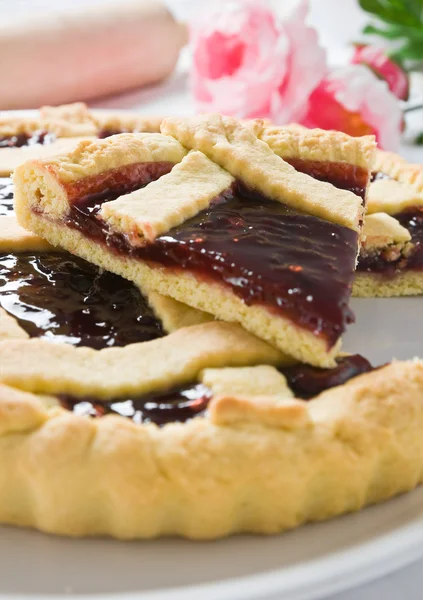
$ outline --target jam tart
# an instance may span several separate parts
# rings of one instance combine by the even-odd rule
[[[217,321],[222,283],[216,284],[203,267],[183,277],[195,262],[185,235],[207,253],[216,252],[216,243],[229,247],[231,260],[239,257],[236,244],[246,236],[260,256],[261,243],[271,262],[268,245],[275,222],[282,228],[286,252],[294,252],[285,239],[295,234],[308,251],[299,257],[307,268],[309,254],[315,262],[329,285],[331,265],[343,274],[340,297],[345,318],[360,236],[373,142],[338,136],[332,148],[317,149],[332,135],[316,132],[278,136],[285,159],[259,133],[259,124],[241,124],[231,119],[212,118],[196,121],[200,139],[186,137],[192,121],[167,120],[163,127],[173,134],[121,134],[108,139],[82,142],[72,152],[55,158],[32,160],[16,170],[17,212],[20,222],[37,233],[28,233],[12,215],[0,218],[0,484],[0,522],[71,536],[107,535],[122,539],[178,535],[194,539],[209,539],[242,532],[270,534],[359,509],[414,488],[422,481],[423,363],[419,360],[392,363],[376,369],[362,356],[337,355],[337,341],[328,352],[328,335],[322,349],[321,334],[293,325],[289,342],[310,345],[305,365],[259,335],[249,316]],[[411,240],[388,215],[375,215],[367,221],[363,252],[388,247],[391,236],[404,253]],[[319,251],[313,256],[312,247],[324,243],[327,232],[348,258],[348,270],[330,262],[324,275]],[[192,281],[209,292],[210,302],[192,302],[187,294],[196,292]],[[269,312],[277,328],[295,313]],[[170,278],[168,266],[156,258],[174,255],[177,266],[169,262],[177,275]],[[228,269],[227,257],[213,265],[220,275]],[[255,305],[232,293],[231,303],[244,301],[248,310]],[[158,292],[171,290],[169,278],[178,291],[171,298]],[[153,253],[146,259],[141,252],[150,246]],[[286,269],[295,279],[302,270]],[[257,233],[249,218],[263,228]],[[250,148],[254,161],[245,163]],[[272,274],[272,266],[257,275]]]
[[[233,323],[213,322],[181,329],[163,338],[119,348],[91,349],[16,336],[0,342],[0,522],[35,528],[47,532],[71,536],[107,535],[123,539],[176,535],[196,539],[209,539],[242,532],[269,534],[350,512],[410,490],[422,482],[423,363],[418,361],[399,362],[374,370],[346,361],[348,373],[357,365],[360,374],[307,400],[296,397],[289,383],[299,380],[308,392],[333,372],[309,366],[301,374],[301,366],[285,365],[279,352]],[[343,366],[341,361],[336,372],[337,381]]]
[[[7,177],[18,165],[27,160],[35,158],[47,158],[70,151],[83,139],[103,138],[117,133],[126,132],[143,131],[152,132],[159,131],[161,118],[157,117],[145,117],[130,113],[120,114],[116,112],[102,111],[90,111],[84,103],[76,103],[52,107],[48,106],[42,107],[34,117],[13,116],[13,113],[0,116],[0,176]],[[2,184],[0,179],[0,190]]]
[[[334,367],[342,333],[353,317],[348,307],[360,239],[369,169],[375,145],[372,137],[356,138],[324,132],[289,131],[282,140],[287,152],[286,161],[246,123],[217,115],[208,115],[190,119],[164,119],[161,134],[123,134],[103,140],[81,142],[74,151],[53,159],[28,161],[15,172],[17,217],[22,225],[55,245],[134,282],[145,293],[156,292],[225,321],[237,323],[299,361],[323,367]]]

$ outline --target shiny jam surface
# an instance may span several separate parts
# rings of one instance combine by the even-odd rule
[[[83,260],[63,253],[0,255],[0,306],[16,318],[23,329],[32,337],[38,337],[79,346],[87,346],[97,349],[113,346],[122,346],[132,343],[150,340],[164,335],[160,322],[155,317],[144,298],[133,284],[111,273],[104,272]]]
[[[194,383],[183,387],[132,398],[116,399],[104,402],[91,397],[78,397],[64,395],[58,396],[63,407],[77,414],[95,417],[99,417],[108,414],[115,414],[127,417],[138,423],[145,422],[152,422],[158,425],[163,425],[168,422],[184,422],[204,412],[212,395],[210,389],[203,385]]]
[[[0,177],[0,216],[8,216],[12,214],[14,210],[13,205],[13,200],[14,196],[13,185],[11,178],[7,177]]]
[[[331,369],[323,369],[303,364],[294,365],[280,370],[287,379],[288,385],[293,391],[296,397],[306,399],[313,398],[325,390],[345,383],[350,379],[364,373],[370,372],[374,369],[368,360],[359,354],[337,358],[337,366]]]
[[[58,397],[63,407],[79,415],[94,417],[100,417],[109,414],[116,414],[130,418],[138,423],[145,422],[152,422],[158,425],[163,425],[169,422],[184,422],[198,416],[203,416],[208,404],[212,397],[212,391],[202,384],[191,384],[170,390],[143,395],[138,397],[120,398],[104,401],[91,397],[81,397],[62,395]],[[338,359],[338,366],[332,369],[321,369],[302,364],[280,370],[287,377],[288,383],[298,398],[310,399],[327,389],[344,383],[350,379],[373,369],[369,362],[359,354]]]
[[[330,347],[335,343],[353,317],[348,307],[357,247],[357,234],[352,230],[300,212],[246,190],[244,186],[237,184],[215,199],[209,208],[144,247],[132,247],[123,235],[108,233],[106,224],[96,216],[101,206],[97,197],[86,198],[74,204],[68,217],[67,224],[82,231],[88,236],[107,245],[116,252],[173,269],[188,269],[200,278],[211,279],[229,286],[247,305],[260,304],[291,319],[300,326],[324,338]]]
[[[423,270],[423,206],[419,207],[412,207],[394,216],[400,223],[404,227],[411,233],[411,242],[415,245],[407,256],[400,255],[394,260],[390,260],[391,256],[388,248],[387,253],[372,255],[360,258],[357,270],[361,272],[368,272],[377,273],[389,277],[394,277],[399,271],[408,270]]]
[[[0,148],[7,148],[29,146],[31,145],[52,143],[55,139],[55,135],[47,132],[48,131],[37,131],[31,134],[22,133],[11,136],[6,136],[0,137]]]

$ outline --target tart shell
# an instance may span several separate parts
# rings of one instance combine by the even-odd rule
[[[2,385],[0,389],[0,522],[31,527],[47,532],[70,536],[106,535],[122,539],[149,538],[166,535],[176,535],[194,539],[211,539],[243,532],[270,534],[356,510],[412,489],[423,481],[423,365],[420,361],[393,364],[326,392],[309,403],[290,399],[280,402],[276,408],[269,398],[253,401],[254,421],[248,417],[251,400],[221,396],[212,400],[209,417],[195,419],[185,424],[169,424],[162,428],[151,425],[138,425],[121,417],[107,416],[96,420],[77,416],[59,408],[48,408],[34,395]]]

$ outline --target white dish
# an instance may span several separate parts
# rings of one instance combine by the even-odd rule
[[[414,492],[354,514],[323,523],[305,526],[295,531],[273,537],[240,536],[216,542],[198,543],[174,539],[127,543],[110,540],[72,540],[47,536],[31,531],[0,527],[0,600],[9,600],[12,595],[17,600],[63,600],[72,593],[80,600],[93,600],[96,596],[106,600],[264,600],[314,600],[378,577],[423,556],[423,488]],[[364,354],[376,364],[390,360],[393,354],[398,358],[409,358],[422,352],[423,326],[423,304],[421,298],[358,300],[352,302],[358,319],[345,338],[344,349]]]

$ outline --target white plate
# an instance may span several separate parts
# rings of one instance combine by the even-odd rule
[[[169,539],[145,542],[122,543],[111,540],[71,540],[47,536],[31,531],[0,527],[0,599],[31,600],[59,600],[74,594],[80,600],[92,600],[97,595],[105,600],[129,599],[154,600],[308,600],[320,598],[385,574],[423,556],[423,488],[378,506],[324,523],[309,525],[283,535],[271,537],[240,536],[211,543]],[[351,327],[345,339],[345,349],[364,354],[378,365],[394,356],[407,359],[422,352],[423,326],[423,303],[421,298],[402,299],[354,300],[353,307],[357,316],[357,324]]]

